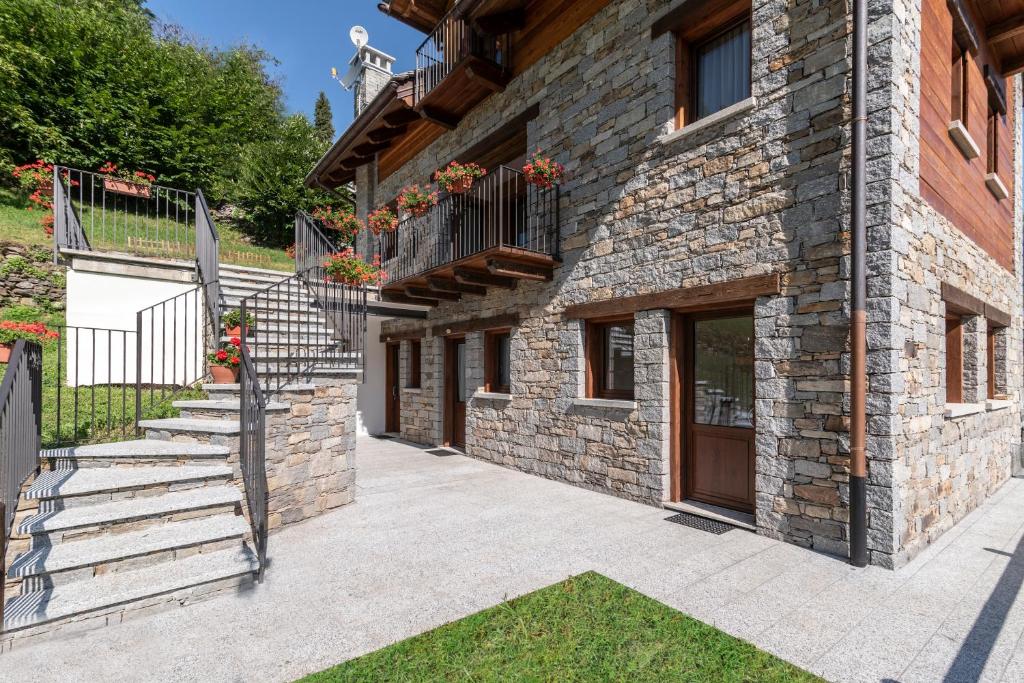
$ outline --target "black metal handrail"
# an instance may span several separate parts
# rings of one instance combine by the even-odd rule
[[[219,273],[219,236],[204,196],[201,190],[196,191],[196,258],[198,275],[205,292],[205,302],[211,326],[215,329],[219,324],[221,316]]]
[[[266,457],[265,453],[266,433],[265,428],[266,402],[255,365],[244,343],[241,349],[241,362],[239,376],[240,402],[240,463],[246,496],[247,506],[254,544],[259,566],[257,576],[258,582],[262,583],[266,565],[269,496],[266,471]],[[242,330],[243,336],[247,333],[243,315]]]
[[[106,249],[166,257],[193,258],[196,251],[196,204],[194,192],[153,184],[146,186],[136,185],[97,173],[60,166],[54,166],[54,237],[56,250],[71,249],[87,250]]]
[[[474,56],[491,61],[502,70],[508,70],[511,66],[509,47],[510,34],[488,35],[475,30],[462,16],[460,7],[457,2],[441,20],[416,50],[416,81],[413,98],[418,102],[437,86],[467,57]]]
[[[500,165],[475,183],[467,193],[445,195],[423,216],[412,216],[402,220],[395,231],[380,234],[379,253],[389,282],[396,282],[495,248],[506,247],[558,258],[559,244],[559,187],[541,188],[527,182],[523,173]]]
[[[340,245],[337,240],[328,236],[328,231],[324,230],[322,224],[304,211],[297,211],[295,219],[295,269],[297,273],[303,272],[322,264],[328,256],[340,250],[345,245]]]
[[[148,391],[150,405],[167,401],[175,395],[202,382],[207,374],[206,356],[216,336],[216,327],[212,328],[204,309],[204,287],[201,285],[136,312],[135,411],[137,431],[141,433],[137,421],[142,419],[144,396]]]
[[[39,344],[19,339],[13,347],[0,388],[0,630],[2,630],[4,605],[4,583],[7,575],[5,557],[22,486],[31,475],[39,471],[42,418],[42,350]]]

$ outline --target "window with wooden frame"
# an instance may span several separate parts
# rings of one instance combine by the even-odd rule
[[[946,403],[963,403],[963,325],[961,316],[951,314],[946,317],[945,321]]]
[[[489,393],[510,394],[510,368],[511,330],[502,330],[486,331],[484,340],[485,362],[485,373],[484,390]]]
[[[985,64],[984,75],[988,98],[987,140],[986,150],[987,166],[986,185],[995,197],[1000,200],[1008,198],[1009,192],[999,175],[1000,171],[999,157],[1001,152],[1000,148],[1002,141],[999,133],[1007,111],[1004,79],[991,65]]]
[[[624,319],[587,322],[586,337],[587,397],[613,399],[630,400],[634,399],[634,362],[633,353],[634,323],[632,317]]]
[[[408,352],[407,365],[408,371],[407,388],[421,388],[421,361],[422,349],[420,340],[416,339],[408,342]]]
[[[997,374],[996,370],[997,350],[997,334],[998,328],[990,322],[987,327],[986,346],[987,389],[987,399],[995,399],[997,394]]]
[[[681,26],[675,30],[676,104],[676,127],[681,128],[751,97],[751,0],[712,0],[688,13],[680,14]]]
[[[969,100],[969,52],[954,39],[952,46],[951,85],[951,122],[960,121],[964,128],[968,128]]]

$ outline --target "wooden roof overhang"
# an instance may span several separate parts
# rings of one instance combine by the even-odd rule
[[[980,33],[998,64],[1000,74],[1004,79],[1024,72],[1024,0],[946,0],[955,18],[962,14],[973,14],[981,25],[974,29],[975,33]],[[969,12],[969,4],[974,6],[974,12]]]
[[[404,23],[421,32],[430,33],[448,10],[450,5],[450,0],[386,0],[378,3],[378,9],[383,13]]]
[[[318,162],[305,179],[305,186],[332,189],[353,181],[357,168],[373,161],[377,154],[387,149],[398,139],[405,135],[413,128],[423,125],[430,126],[434,125],[424,120],[419,112],[413,109],[413,91],[415,86],[413,74],[409,72],[394,77],[359,115],[331,148]]]

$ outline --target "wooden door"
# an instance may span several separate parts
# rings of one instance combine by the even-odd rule
[[[400,432],[401,401],[400,396],[400,344],[395,343],[386,345],[386,401],[385,432]]]
[[[755,423],[754,404],[754,339],[752,314],[742,312],[709,316],[694,316],[685,320],[683,413],[685,465],[683,475],[683,490],[687,498],[746,512],[753,512],[755,471],[754,448]]]
[[[451,338],[446,341],[445,368],[446,420],[446,430],[445,439],[446,445],[461,448],[465,448],[466,432],[466,379],[465,356],[465,338]]]

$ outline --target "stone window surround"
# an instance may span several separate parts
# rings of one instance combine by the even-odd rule
[[[1006,387],[1007,355],[1007,316],[996,308],[943,281],[942,286],[942,298],[945,310],[943,320],[957,317],[960,321],[962,351],[960,380],[962,384],[962,396],[960,402],[945,401],[943,414],[946,419],[953,419],[1005,408],[1013,403],[1000,390]],[[996,384],[995,392],[990,390],[989,384],[993,380]],[[988,367],[993,361],[995,365],[994,371]],[[944,384],[943,393],[949,396]],[[949,374],[943,373],[944,381]],[[945,363],[945,349],[942,356]]]
[[[636,315],[626,315],[585,320],[582,326],[583,338],[584,381],[582,398],[591,401],[590,405],[601,405],[605,407],[625,407],[625,404],[635,402],[637,381],[635,357],[636,349]],[[602,388],[607,360],[603,340],[603,328],[616,325],[629,325],[633,328],[632,335],[634,366],[633,370],[634,384],[629,396],[625,390],[610,390]],[[604,401],[606,404],[593,404],[594,400]],[[606,403],[611,401],[616,405]],[[601,334],[601,341],[597,338]]]

